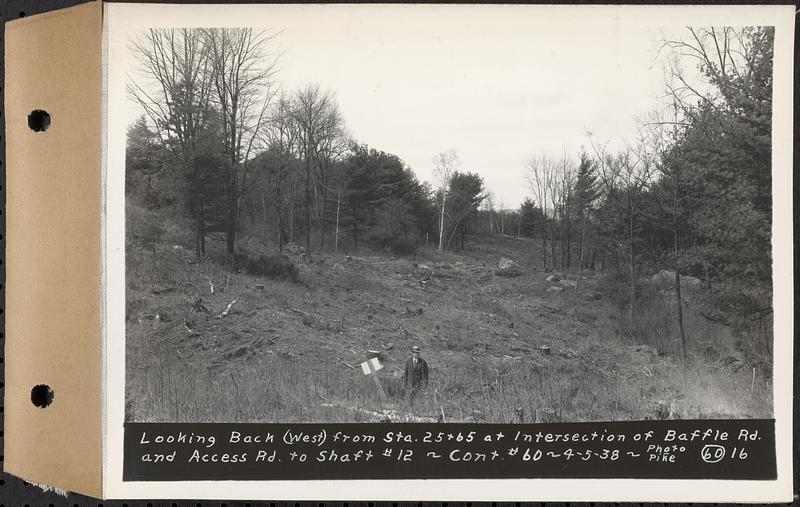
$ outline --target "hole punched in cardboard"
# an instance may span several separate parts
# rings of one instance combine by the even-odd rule
[[[39,109],[35,109],[28,114],[28,127],[35,132],[45,132],[50,127],[51,121],[51,116],[47,111]]]
[[[31,391],[31,401],[33,405],[39,408],[45,408],[52,404],[54,397],[54,390],[49,385],[41,384],[33,387]]]

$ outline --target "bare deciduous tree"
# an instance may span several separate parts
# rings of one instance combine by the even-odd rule
[[[459,164],[459,158],[453,149],[440,153],[433,159],[434,167],[434,175],[439,185],[440,198],[439,199],[440,222],[439,227],[439,241],[438,248],[441,252],[443,248],[444,234],[444,222],[447,196],[452,176]]]
[[[596,155],[599,180],[603,188],[604,198],[608,201],[620,203],[623,208],[622,213],[624,220],[625,233],[624,248],[617,249],[624,257],[628,265],[629,290],[628,299],[628,319],[632,324],[635,313],[637,262],[637,253],[636,246],[639,241],[637,230],[642,201],[646,189],[655,176],[657,153],[653,147],[640,138],[635,145],[629,145],[615,155],[608,152],[605,145],[597,145],[590,139],[590,144]]]
[[[129,81],[128,93],[142,108],[152,124],[163,145],[171,149],[179,163],[191,176],[191,183],[198,184],[198,140],[209,119],[209,104],[211,93],[210,64],[202,30],[181,28],[177,29],[149,29],[132,42],[132,52],[139,64],[138,70],[144,79]],[[205,256],[205,220],[204,203],[197,189],[193,189],[193,212],[195,219],[195,251],[198,256]]]
[[[542,208],[542,256],[543,268],[547,269],[547,223],[548,213],[547,209],[548,197],[550,197],[555,180],[557,167],[555,163],[547,154],[543,153],[538,156],[531,155],[526,162],[525,177],[532,195],[537,204]]]
[[[224,153],[228,160],[226,247],[227,255],[232,256],[235,251],[240,199],[248,183],[247,165],[255,144],[260,138],[259,134],[268,121],[267,110],[276,92],[273,80],[277,59],[268,46],[276,35],[265,31],[255,31],[250,28],[216,28],[203,30],[205,41],[211,62],[214,90],[214,104],[220,112]]]
[[[323,185],[323,200],[327,200],[327,176],[331,160],[322,160],[327,157],[336,158],[345,151],[343,119],[338,109],[333,92],[321,89],[318,84],[306,86],[296,92],[293,101],[292,113],[297,129],[298,154],[303,163],[305,175],[305,202],[306,248],[310,250],[311,246],[312,216],[312,189],[316,190],[313,170],[315,166],[320,174],[320,181]],[[317,214],[322,216],[324,223],[324,211]],[[324,205],[320,208],[324,210]]]
[[[576,171],[575,163],[565,149],[557,166],[557,173],[551,196],[553,203],[554,210],[557,210],[557,214],[559,222],[559,231],[561,246],[561,265],[563,269],[569,269],[571,262],[570,252],[571,246],[571,215],[572,193],[575,185]],[[553,253],[553,262],[555,266],[555,248]],[[554,237],[553,246],[556,247],[556,242]]]
[[[321,118],[320,135],[315,154],[319,175],[319,182],[321,186],[321,206],[319,219],[321,224],[320,243],[320,250],[325,249],[325,240],[327,229],[327,215],[328,193],[330,185],[330,175],[332,165],[340,160],[347,151],[352,142],[348,137],[345,128],[344,121],[334,97]],[[337,196],[337,208],[340,200]]]

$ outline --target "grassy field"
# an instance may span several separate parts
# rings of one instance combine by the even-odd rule
[[[506,237],[467,241],[466,250],[448,254],[427,250],[410,259],[376,254],[315,254],[310,262],[299,262],[299,281],[278,281],[229,271],[212,259],[198,263],[191,251],[168,239],[154,248],[128,243],[127,272],[126,412],[129,422],[299,422],[418,421],[537,422],[687,418],[770,417],[772,412],[771,369],[745,362],[735,347],[736,338],[724,327],[705,320],[688,300],[685,320],[691,351],[685,368],[680,362],[678,338],[672,323],[673,300],[657,295],[642,299],[635,328],[620,323],[619,310],[608,301],[601,273],[584,272],[575,289],[568,283],[548,283],[541,267],[539,242]],[[410,406],[402,394],[402,368],[412,345],[419,345],[431,369],[429,388]],[[378,350],[386,367],[378,373],[389,398],[381,401],[374,384],[357,365]],[[502,256],[519,262],[522,274],[515,278],[495,274]],[[243,245],[251,253],[263,247],[251,240]]]

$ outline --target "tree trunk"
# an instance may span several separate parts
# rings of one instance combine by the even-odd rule
[[[681,340],[683,362],[686,363],[688,357],[687,352],[687,340],[684,325],[682,306],[682,300],[680,278],[680,272],[676,262],[675,267],[675,283],[676,291],[677,317]],[[676,247],[677,245],[677,237],[676,239]]]
[[[321,219],[321,228],[320,251],[324,250],[325,245],[326,225],[327,196],[327,171],[324,171],[322,177],[322,196]]]
[[[542,253],[543,269],[547,270],[547,231],[546,229],[547,221],[543,210],[542,235]]]
[[[680,279],[679,257],[679,228],[678,224],[679,188],[679,179],[678,168],[674,167],[675,177],[675,184],[673,206],[673,228],[674,256],[675,286],[677,310],[677,317],[681,341],[683,362],[685,366],[688,358],[687,349],[687,339],[685,331],[682,307],[682,299]]]
[[[196,237],[195,239],[196,243],[195,247],[197,258],[203,258],[206,252],[205,245],[205,226],[204,207],[202,202],[199,202],[197,207],[196,220]]]
[[[562,269],[568,269],[568,265],[566,261],[566,240],[565,229],[566,223],[562,212],[559,230],[561,250],[561,263]]]
[[[238,220],[237,214],[239,201],[238,196],[238,169],[237,136],[236,102],[232,100],[231,109],[229,132],[230,136],[228,149],[229,171],[227,223],[226,226],[226,254],[231,260],[235,253],[236,241],[236,231]]]
[[[279,252],[283,253],[284,234],[282,217],[281,202],[281,196],[280,185],[276,184],[276,198],[275,202],[278,224],[278,232]]]
[[[339,227],[340,205],[341,190],[337,194],[337,204],[336,215],[335,238],[335,253],[338,253],[338,249]]]
[[[629,198],[628,210],[629,220],[629,238],[628,242],[629,250],[629,261],[630,267],[629,271],[630,279],[629,302],[629,322],[633,324],[634,312],[635,290],[635,278],[633,228],[633,213]]]
[[[682,305],[682,297],[680,279],[679,244],[679,227],[678,222],[680,186],[680,167],[676,162],[673,167],[674,177],[673,222],[674,261],[676,302],[677,306],[677,317],[681,341],[683,362],[686,367],[688,357],[687,350],[687,339],[684,324]],[[673,125],[673,138],[677,144],[677,121]],[[677,103],[673,101],[673,107],[676,120],[677,120]]]
[[[310,252],[311,250],[311,186],[310,161],[306,155],[306,180],[305,184],[306,226],[306,251]]]
[[[571,268],[571,220],[570,215],[571,214],[567,213],[566,232],[566,266],[568,270]]]
[[[266,196],[267,194],[267,190],[263,190],[261,193],[262,216],[262,220],[264,224],[265,228],[265,237],[266,235],[266,227],[268,223],[267,200]]]
[[[451,233],[447,241],[446,248],[449,250],[451,242],[458,231],[463,219],[463,217],[457,221],[453,226]]]
[[[237,187],[237,175],[236,166],[232,161],[229,170],[228,195],[227,223],[226,225],[226,254],[231,259],[235,253],[235,246],[236,224],[237,219],[236,214],[236,210],[238,206]]]
[[[296,201],[295,194],[294,184],[290,190],[289,215],[289,241],[290,243],[294,242],[295,222],[294,218]]]
[[[204,206],[202,200],[202,192],[198,188],[195,197],[197,199],[196,212],[195,250],[197,258],[199,259],[205,256],[205,225]],[[198,184],[199,178],[199,171],[196,160],[193,156],[192,165],[195,184]]]
[[[581,230],[580,245],[579,264],[578,271],[576,279],[575,292],[577,292],[578,284],[580,283],[584,257],[584,247],[583,249],[585,232],[586,218],[586,214],[583,215]]]
[[[440,218],[439,244],[438,249],[441,251],[443,247],[444,231],[444,219],[446,200],[446,193],[444,193],[442,199]]]

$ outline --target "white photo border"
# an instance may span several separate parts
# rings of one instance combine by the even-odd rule
[[[344,5],[194,5],[110,3],[104,5],[106,109],[106,157],[103,169],[105,215],[104,316],[104,404],[103,493],[106,498],[230,499],[363,501],[626,501],[649,502],[790,502],[792,497],[793,286],[793,209],[792,205],[794,5],[639,6],[537,5]],[[549,24],[566,23],[577,24],[614,23],[622,29],[627,25],[680,26],[688,25],[775,26],[772,154],[774,327],[774,407],[778,479],[774,481],[720,480],[545,479],[369,480],[122,482],[125,387],[125,211],[126,79],[130,64],[126,43],[131,32],[152,27],[249,26],[278,9],[306,10],[309,15],[328,9],[394,10],[399,17],[410,9],[483,9],[486,16],[511,16],[528,15]]]

